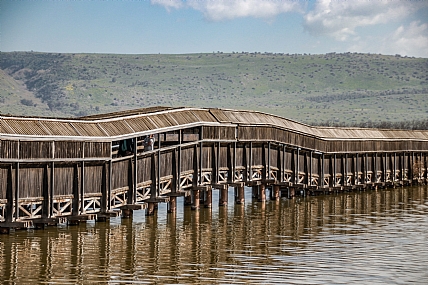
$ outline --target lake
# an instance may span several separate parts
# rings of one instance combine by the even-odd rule
[[[167,214],[166,204],[160,204],[155,216],[145,217],[145,211],[135,211],[132,219],[113,218],[107,222],[91,221],[74,226],[61,225],[41,230],[12,231],[9,235],[0,235],[0,283],[17,284],[285,284],[428,284],[428,186],[413,187],[332,194],[324,196],[299,197],[277,201],[269,200],[263,203],[251,198],[251,188],[246,188],[245,204],[236,206],[233,202],[233,190],[229,190],[229,206],[218,207],[218,191],[213,191],[213,209],[200,208],[197,212],[183,206],[183,198],[178,198],[176,214]]]

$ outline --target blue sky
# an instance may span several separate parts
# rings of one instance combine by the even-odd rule
[[[395,54],[419,57],[428,57],[428,1],[412,0],[365,0],[361,1],[339,0],[153,0],[123,0],[119,1],[81,0],[70,1],[54,0],[0,0],[0,51],[29,51],[75,53],[117,53],[148,54],[161,53],[175,54],[217,52],[260,52],[321,54],[331,52],[351,52]]]

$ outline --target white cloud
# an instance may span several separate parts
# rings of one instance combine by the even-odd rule
[[[305,27],[311,34],[320,35],[328,35],[339,41],[344,41],[349,40],[356,35],[356,29],[359,27],[364,27],[373,25],[389,23],[395,21],[401,20],[416,11],[420,5],[426,5],[426,3],[422,3],[397,0],[380,0],[370,1],[368,0],[358,1],[319,0],[316,4],[314,10],[305,15]]]
[[[405,56],[411,56],[428,58],[428,24],[415,21],[407,25],[402,25],[392,32],[379,37],[374,38],[371,36],[366,36],[353,41],[354,44],[348,48],[349,51],[354,52],[368,52],[393,55],[398,54]]]
[[[190,9],[201,12],[208,21],[223,21],[246,17],[261,18],[269,20],[280,14],[295,12],[302,14],[304,28],[312,35],[318,36],[321,43],[315,46],[327,45],[332,49],[356,52],[365,52],[389,54],[398,54],[410,56],[428,57],[428,24],[424,16],[428,10],[428,1],[380,0],[317,0],[312,6],[310,2],[300,0],[151,0],[151,4],[164,6],[168,11],[172,9]],[[330,37],[337,41],[332,41],[322,36]]]
[[[410,25],[406,27],[401,25],[395,32],[390,39],[386,39],[385,46],[389,49],[393,50],[402,55],[412,55],[422,57],[428,57],[428,23],[413,22]]]
[[[177,9],[184,7],[184,2],[181,0],[151,0],[151,3],[154,4],[160,5],[165,7],[168,11],[172,9],[172,8]]]
[[[198,0],[189,0],[185,1],[175,0],[152,0],[151,3],[161,5],[167,9],[176,8],[190,8],[202,12],[206,19],[213,21],[218,21],[227,20],[244,17],[253,17],[270,19],[282,13],[302,10],[299,1],[287,0],[208,0],[204,1]]]

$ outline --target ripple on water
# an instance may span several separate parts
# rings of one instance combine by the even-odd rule
[[[31,284],[94,284],[98,283],[121,284],[349,284],[428,284],[427,264],[428,260],[428,187],[414,187],[389,190],[360,192],[288,200],[283,199],[279,202],[268,201],[264,203],[253,202],[247,194],[245,206],[235,207],[232,202],[226,207],[216,207],[194,211],[180,205],[175,218],[165,214],[167,208],[162,205],[155,217],[145,217],[144,211],[136,213],[132,219],[113,218],[109,223],[90,223],[73,227],[61,226],[41,231],[26,231],[0,236],[0,283]]]

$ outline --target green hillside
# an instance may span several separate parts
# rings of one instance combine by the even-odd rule
[[[78,54],[61,54],[26,52],[2,53],[0,55],[0,113],[18,115],[71,117],[152,106],[182,106],[215,107],[256,110],[276,114],[302,122],[313,123],[324,121],[355,123],[366,121],[395,121],[428,119],[428,59],[355,53],[316,55],[278,54],[257,53],[160,55]]]

